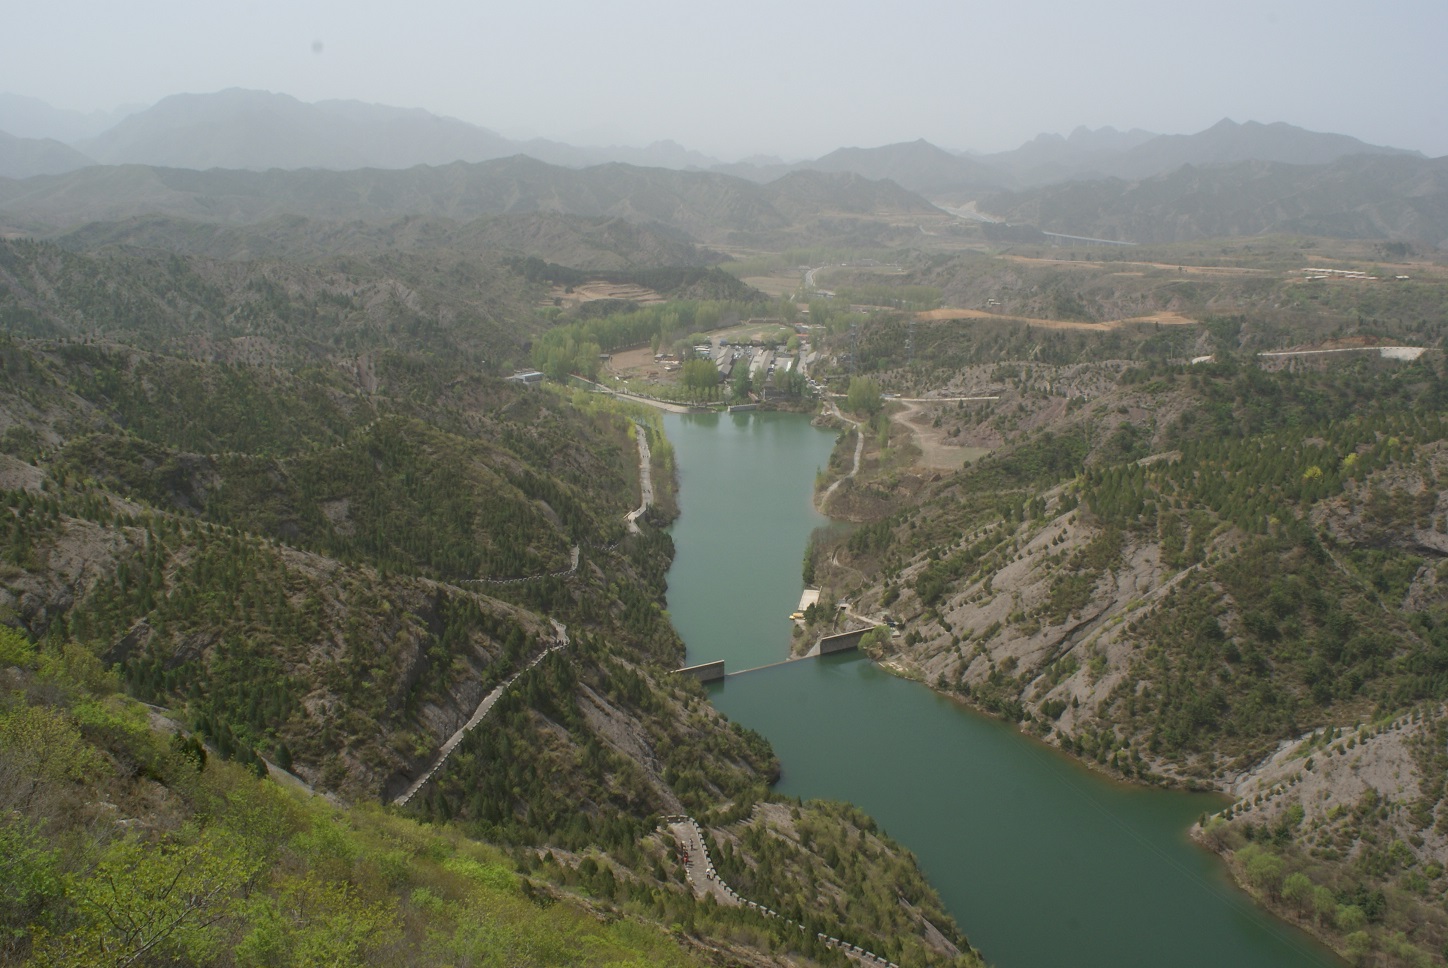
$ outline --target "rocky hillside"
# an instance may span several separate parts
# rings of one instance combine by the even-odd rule
[[[21,231],[54,232],[97,221],[120,221],[145,214],[239,226],[295,215],[325,221],[390,220],[405,216],[438,217],[466,222],[486,216],[546,213],[594,218],[619,218],[710,244],[752,245],[840,240],[857,228],[877,233],[898,217],[949,219],[922,199],[891,184],[862,191],[859,177],[818,175],[761,186],[729,175],[607,164],[580,170],[552,166],[521,155],[473,164],[459,162],[435,167],[419,166],[402,170],[191,170],[130,165],[90,168],[68,174],[0,182],[0,221]],[[794,199],[801,185],[810,189],[811,208],[803,209]],[[917,222],[907,227],[918,235]]]
[[[1435,720],[1445,699],[1448,532],[1448,432],[1443,359],[1429,354],[1416,363],[1388,362],[1366,354],[1314,365],[1083,363],[1001,365],[964,370],[957,389],[1001,396],[991,405],[950,404],[929,408],[948,437],[996,451],[960,472],[931,480],[902,475],[887,453],[866,454],[867,481],[846,485],[844,506],[883,516],[816,548],[811,563],[827,598],[847,598],[856,612],[899,621],[900,637],[875,636],[880,660],[1126,779],[1220,789],[1250,797],[1227,821],[1213,821],[1210,836],[1225,849],[1243,847],[1295,803],[1293,824],[1264,847],[1280,854],[1266,899],[1296,903],[1320,886],[1348,909],[1359,890],[1383,895],[1364,923],[1354,913],[1317,915],[1316,930],[1347,949],[1439,951],[1445,939],[1442,903],[1442,764],[1408,740]],[[1337,761],[1371,738],[1382,758]],[[1385,828],[1367,823],[1366,797],[1389,819]],[[1301,873],[1312,882],[1283,894],[1288,873]],[[1312,751],[1338,737],[1354,737],[1326,754]],[[1154,343],[1143,333],[1135,346],[1148,356]],[[1375,859],[1395,841],[1390,865]],[[1387,749],[1396,734],[1408,745]]]
[[[1168,172],[1130,180],[1113,179],[1073,182],[982,199],[980,208],[1013,224],[1029,224],[1051,232],[1140,243],[1157,243],[1283,232],[1326,237],[1415,241],[1437,248],[1448,238],[1443,202],[1448,161],[1401,155],[1352,155],[1325,165],[1293,165],[1280,162],[1248,161],[1217,165],[1185,165]]]
[[[462,226],[444,222],[374,226],[323,224],[293,219],[261,227],[230,229],[162,218],[86,227],[53,243],[0,240],[0,326],[17,335],[66,339],[104,339],[201,360],[290,366],[324,364],[349,371],[356,386],[370,387],[382,354],[402,352],[419,357],[469,361],[477,371],[502,375],[527,362],[529,343],[552,324],[550,286],[602,278],[644,286],[651,298],[755,300],[759,295],[730,275],[701,266],[705,259],[693,246],[667,242],[625,224],[530,218],[522,221],[503,219]],[[527,253],[536,231],[577,263],[561,266]],[[647,261],[651,252],[677,257],[682,264],[662,267]]]
[[[638,498],[637,422],[649,428],[655,486],[668,488],[671,455],[652,418],[563,390],[531,389],[488,375],[485,360],[528,335],[504,324],[532,286],[519,266],[440,264],[425,258],[343,256],[317,263],[218,261],[111,245],[89,255],[34,242],[4,247],[6,334],[0,348],[0,618],[50,656],[74,654],[169,716],[213,757],[287,775],[345,803],[389,802],[432,769],[444,742],[474,717],[494,687],[510,683],[406,809],[510,850],[519,866],[599,899],[603,914],[625,908],[676,923],[701,945],[717,934],[731,961],[839,962],[814,936],[753,912],[714,913],[696,904],[655,824],[660,814],[688,812],[709,828],[749,822],[777,768],[767,743],[721,719],[694,683],[673,677],[683,649],[660,604],[671,547],[656,518],[634,535],[623,524]],[[973,964],[975,958],[914,866],[887,842],[869,864],[834,865],[817,853],[789,855],[798,879],[826,878],[843,893],[891,899],[812,919],[821,932],[915,964]],[[905,906],[930,912],[930,926],[900,931]],[[133,851],[174,849],[160,831],[138,836]],[[801,816],[829,826],[831,807],[802,804]],[[39,831],[50,819],[21,814]]]
[[[668,923],[697,916],[687,896],[663,889],[652,912],[624,911],[623,891],[608,896],[568,866],[545,863],[537,853],[501,851],[447,828],[364,808],[342,808],[300,788],[279,769],[273,783],[211,753],[183,725],[119,694],[118,683],[83,647],[54,638],[42,650],[0,625],[0,778],[0,834],[6,890],[0,904],[0,959],[9,964],[209,964],[458,965],[501,956],[540,965],[604,965],[630,959],[670,966],[719,964],[720,953],[668,932]],[[747,919],[715,914],[711,926],[744,933],[723,945],[728,962],[771,964],[768,954],[749,944]],[[656,844],[652,858],[662,864],[668,853]]]
[[[346,255],[372,260],[387,255],[427,255],[432,259],[534,257],[584,270],[617,270],[666,266],[698,267],[714,264],[722,257],[665,233],[615,218],[591,218],[546,214],[482,217],[463,224],[443,217],[403,217],[379,222],[327,221],[283,215],[256,225],[234,226],[156,216],[142,216],[118,222],[91,223],[57,237],[54,241],[65,248],[86,251],[121,246],[134,249],[153,249],[223,261],[278,261],[318,263]]]

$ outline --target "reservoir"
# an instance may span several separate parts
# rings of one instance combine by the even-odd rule
[[[768,737],[784,767],[777,790],[786,795],[851,801],[872,815],[888,833],[911,850],[963,930],[989,962],[1002,968],[1104,968],[1168,964],[1181,968],[1305,968],[1343,964],[1309,937],[1265,914],[1230,884],[1218,859],[1189,842],[1187,830],[1200,814],[1221,808],[1221,798],[1115,784],[994,720],[962,708],[917,683],[891,676],[860,655],[846,653],[733,676],[711,689],[713,701],[726,715]],[[669,576],[668,607],[693,663],[724,659],[729,670],[749,669],[788,657],[792,612],[800,598],[802,559],[811,531],[829,522],[812,508],[813,481],[832,451],[836,435],[793,413],[664,415],[679,474],[681,515],[672,532],[677,554]]]

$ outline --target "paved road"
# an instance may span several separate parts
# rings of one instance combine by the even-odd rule
[[[616,397],[647,405],[664,411],[683,414],[698,412],[701,408],[664,401],[649,397],[605,387]]]
[[[915,398],[908,398],[892,396],[883,398],[888,402],[915,403],[971,402],[990,402],[1000,400],[999,396],[954,396]]]
[[[1413,361],[1426,352],[1425,348],[1402,346],[1379,346],[1377,347],[1351,347],[1292,351],[1266,351],[1257,353],[1258,357],[1293,357],[1340,353],[1365,352],[1377,352],[1384,358]]]
[[[806,271],[804,281],[806,290],[812,291],[819,295],[830,297],[834,295],[833,291],[821,289],[817,288],[815,277],[817,272],[823,269],[833,266],[835,264],[829,264],[811,268]]]

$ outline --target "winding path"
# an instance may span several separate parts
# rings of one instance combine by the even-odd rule
[[[482,578],[457,580],[458,585],[480,584],[505,585],[529,582],[551,577],[565,577],[575,574],[579,564],[581,547],[576,544],[572,548],[570,554],[570,567],[560,571],[529,576],[510,578]]]
[[[822,513],[830,497],[844,480],[854,477],[860,469],[863,451],[863,435],[861,423],[845,416],[833,401],[827,401],[827,407],[830,414],[848,424],[852,425],[855,430],[857,438],[852,468],[849,472],[829,485],[821,494],[817,502],[817,507]]]
[[[663,821],[677,842],[688,882],[697,897],[712,897],[723,906],[750,908],[768,917],[784,920],[806,933],[808,926],[789,920],[770,908],[742,897],[718,876],[708,851],[701,827],[691,816],[664,816]],[[524,666],[484,696],[470,718],[444,742],[429,768],[392,801],[395,806],[404,806],[434,777],[466,735],[483,721],[506,692],[522,675],[536,666],[550,654],[567,648],[570,643],[565,625],[550,617],[555,634],[553,642]],[[644,427],[636,425],[635,430],[639,449],[641,504],[626,516],[627,526],[632,533],[640,533],[637,521],[653,504],[654,494],[651,472],[651,454]],[[859,965],[874,968],[900,968],[896,964],[860,947],[819,932],[817,939],[844,954]],[[846,417],[831,403],[832,414],[857,429],[857,441],[853,465],[846,477],[857,475],[862,460],[863,438],[859,423]],[[576,545],[572,548],[571,567],[560,575],[576,573],[581,549]],[[474,582],[503,584],[533,580],[541,576],[529,578],[494,580],[476,578]],[[844,478],[832,483],[820,498],[820,507]]]
[[[549,618],[553,625],[553,642],[525,666],[511,675],[485,696],[466,722],[444,742],[432,764],[391,803],[395,806],[405,806],[445,764],[463,738],[484,720],[508,689],[521,675],[543,661],[548,655],[568,646],[568,628],[555,618]],[[639,519],[653,504],[653,467],[650,461],[649,438],[641,425],[633,425],[639,441],[639,479],[640,505],[627,515],[628,530],[639,535]],[[532,582],[543,577],[560,577],[578,572],[579,545],[574,544],[568,570],[513,579],[465,579],[458,585],[512,585],[519,582]]]
[[[720,905],[735,907],[747,907],[769,917],[786,921],[806,933],[809,929],[805,925],[791,921],[772,909],[742,897],[717,875],[704,840],[702,829],[696,820],[688,816],[667,816],[661,819],[677,841],[684,864],[687,879],[698,898],[713,896]],[[896,964],[860,947],[822,933],[817,933],[817,938],[827,945],[840,951],[859,964],[889,968],[900,968]]]
[[[565,626],[554,619],[549,619],[556,633],[553,643],[532,659],[528,664],[497,686],[484,697],[469,720],[446,740],[429,768],[400,795],[393,800],[395,806],[405,806],[438,771],[463,738],[483,720],[502,696],[523,674],[537,665],[549,654],[567,648],[570,643]]]
[[[651,454],[644,427],[636,424],[635,428],[639,452],[639,465],[641,500],[640,506],[626,516],[627,527],[633,534],[641,533],[636,520],[648,511],[654,500],[654,492],[651,474]]]

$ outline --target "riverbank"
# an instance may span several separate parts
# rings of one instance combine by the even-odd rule
[[[1229,964],[1251,968],[1302,968],[1335,964],[1333,958],[1256,908],[1231,885],[1220,862],[1188,841],[1186,831],[1200,815],[1221,809],[1221,800],[1197,794],[1139,788],[1105,780],[1018,734],[1007,724],[979,715],[857,657],[829,657],[779,666],[709,688],[711,699],[730,719],[766,736],[781,760],[780,795],[844,800],[858,805],[911,850],[974,945],[1002,967],[1066,963],[1085,968],[1168,962],[1192,968]],[[838,428],[811,427],[806,420],[780,413],[665,417],[680,474],[681,516],[672,531],[677,554],[669,577],[668,608],[693,660],[724,659],[737,669],[778,662],[789,650],[789,615],[800,593],[799,557],[812,529],[829,523],[813,506],[812,479],[836,445]],[[786,906],[760,896],[777,911]]]
[[[917,520],[905,509],[887,525],[863,525],[858,540],[826,542],[814,558],[814,578],[830,597],[853,598],[867,611],[891,610],[906,633],[877,654],[882,667],[966,708],[998,718],[1027,741],[1051,748],[1105,779],[1140,789],[1179,787],[1239,799],[1231,843],[1210,845],[1221,850],[1224,870],[1269,912],[1351,957],[1364,950],[1441,950],[1432,925],[1443,916],[1442,904],[1430,903],[1448,846],[1435,847],[1423,831],[1404,824],[1364,836],[1353,818],[1377,814],[1363,805],[1370,796],[1392,817],[1432,814],[1419,790],[1432,785],[1417,765],[1382,755],[1392,774],[1366,785],[1349,770],[1337,769],[1334,783],[1311,787],[1295,776],[1311,770],[1312,753],[1300,750],[1285,764],[1212,743],[1192,758],[1170,758],[1149,739],[1156,733],[1128,732],[1097,710],[1127,705],[1127,684],[1145,681],[1148,697],[1159,684],[1145,664],[1138,633],[1158,605],[1198,570],[1174,568],[1129,536],[1114,545],[1077,505],[1069,484],[1001,502],[1000,520],[976,510],[959,515],[973,525],[949,530],[950,510]],[[1336,914],[1364,889],[1375,918],[1370,941],[1345,939],[1361,929],[1355,913]],[[1396,842],[1404,845],[1380,875],[1363,868],[1364,860]],[[1335,898],[1332,912],[1313,908],[1311,898],[1325,890]],[[959,484],[955,500],[968,509],[969,489]],[[1264,814],[1257,803],[1282,805]],[[1260,845],[1266,829],[1275,847]],[[1413,938],[1411,945],[1396,936],[1406,930]]]

